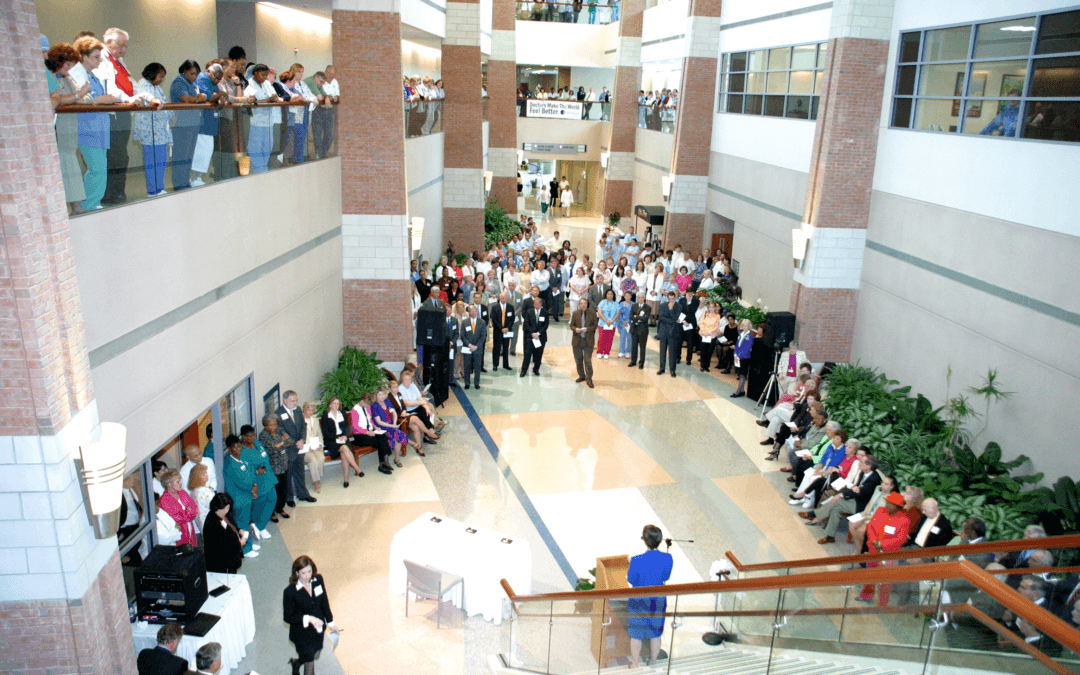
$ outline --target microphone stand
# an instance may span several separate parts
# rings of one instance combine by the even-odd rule
[[[694,543],[694,540],[682,539],[674,539],[668,538],[664,540],[666,547],[666,551],[669,552],[671,547],[673,543]]]

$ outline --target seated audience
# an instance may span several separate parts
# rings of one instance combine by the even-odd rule
[[[304,461],[308,468],[315,492],[321,493],[321,480],[325,459],[322,429],[320,419],[316,414],[318,405],[316,401],[306,401],[303,406],[303,415],[306,428],[305,443],[303,451]]]
[[[171,517],[181,534],[178,545],[189,544],[193,546],[197,545],[197,536],[194,522],[198,515],[198,506],[186,490],[182,488],[181,472],[170,469],[163,473],[161,481],[165,490],[159,501],[159,507]]]
[[[339,458],[343,468],[343,487],[348,488],[349,484],[350,468],[357,477],[364,477],[364,472],[360,470],[356,459],[351,449],[351,423],[341,411],[341,400],[335,396],[329,401],[327,411],[321,418],[320,422],[324,445],[330,453],[330,459]]]
[[[378,454],[379,465],[378,470],[387,475],[392,474],[393,470],[389,465],[388,460],[391,454],[388,436],[385,430],[378,427],[374,422],[374,415],[370,408],[375,401],[374,396],[368,391],[355,406],[350,413],[353,436],[352,444],[355,449],[372,448],[376,450]]]

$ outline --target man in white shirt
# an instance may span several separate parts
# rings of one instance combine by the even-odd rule
[[[181,480],[182,480],[181,487],[188,490],[189,481],[191,472],[197,464],[203,464],[207,469],[208,481],[207,486],[216,493],[217,491],[217,479],[213,460],[209,457],[204,456],[203,451],[197,444],[191,444],[184,448],[184,454],[187,460],[180,468]]]
[[[531,285],[537,287],[540,291],[540,297],[543,302],[543,306],[546,312],[550,314],[551,296],[551,277],[549,272],[546,268],[545,262],[539,258],[536,263],[536,268],[531,274]]]
[[[251,158],[251,167],[252,173],[267,172],[271,145],[272,117],[270,108],[256,108],[252,110],[251,125],[248,141],[248,152]],[[265,64],[257,64],[252,72],[252,79],[244,92],[246,96],[255,97],[256,103],[261,102],[271,103],[281,101],[267,81],[269,69]]]
[[[590,88],[585,98],[584,111],[583,115],[584,119],[590,119],[590,112],[592,107],[592,103],[597,100],[596,94],[592,88]]]
[[[329,98],[331,103],[340,103],[340,86],[339,82],[336,78],[336,72],[333,65],[327,65],[324,70],[325,82],[322,87],[324,95]],[[337,108],[332,105],[329,108],[330,118],[327,144],[327,148],[331,148],[336,137],[336,115]]]

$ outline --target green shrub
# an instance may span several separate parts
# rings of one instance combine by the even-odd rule
[[[342,409],[346,413],[359,402],[363,394],[374,391],[388,381],[381,369],[382,361],[378,359],[375,352],[369,353],[347,345],[340,352],[337,368],[323,374],[319,386],[320,395],[319,414],[324,414],[327,409],[330,399],[336,396],[341,399]]]
[[[485,205],[485,249],[489,249],[502,238],[508,240],[522,231],[520,223],[508,216],[505,210],[499,206],[496,198],[490,198]]]

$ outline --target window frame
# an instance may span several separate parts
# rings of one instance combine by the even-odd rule
[[[817,40],[805,42],[744,49],[721,53],[716,87],[717,95],[715,114],[751,115],[765,118],[791,120],[816,123],[820,100],[823,94],[814,92],[818,75],[824,73],[824,60],[827,55],[829,40]],[[813,46],[815,50],[815,65],[810,69],[793,67],[795,47]],[[791,93],[792,74],[797,72],[810,72],[810,94]],[[788,49],[788,69],[769,69],[769,62],[772,51],[778,49]],[[786,88],[783,94],[768,92],[768,76],[773,73],[785,73],[787,78]],[[794,98],[803,98],[807,100],[806,117],[790,117],[785,114],[789,108],[789,101]],[[782,96],[784,100],[783,115],[779,116],[765,114],[766,98]],[[765,90],[759,93],[746,92],[746,85],[751,74],[761,74],[765,82]],[[729,92],[726,87],[728,78],[733,74],[744,75],[744,92]],[[764,62],[765,70],[750,70],[750,52],[765,51]],[[745,70],[730,71],[731,55],[740,53],[746,54]],[[741,96],[741,108],[738,112],[725,109],[728,96]],[[750,97],[761,97],[761,108],[759,112],[748,111]]]

